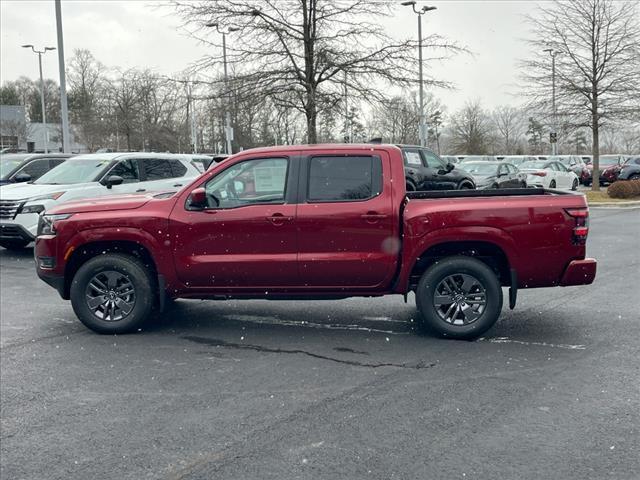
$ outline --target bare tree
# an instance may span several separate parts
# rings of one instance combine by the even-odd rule
[[[240,30],[228,44],[228,61],[247,92],[261,92],[265,95],[279,98],[279,102],[296,109],[305,115],[307,127],[307,139],[309,143],[317,143],[317,122],[319,113],[334,108],[340,101],[345,82],[352,97],[370,101],[386,98],[385,86],[389,84],[402,87],[417,83],[416,43],[412,40],[397,40],[384,33],[383,28],[371,21],[388,15],[393,3],[388,1],[351,0],[217,0],[194,2],[174,0],[173,4],[193,35],[209,44],[210,31],[205,31],[207,25],[232,26]],[[423,40],[425,50],[438,59],[461,49],[436,35],[430,35]],[[219,56],[205,58],[197,67],[204,69],[219,65],[223,59]],[[427,77],[426,84],[448,86],[446,82]]]
[[[505,154],[516,154],[519,147],[523,136],[526,132],[527,128],[526,119],[521,109],[511,106],[500,106],[493,111],[492,116],[492,120],[496,130],[499,135],[499,147],[501,152]]]
[[[640,95],[640,32],[638,2],[619,2],[611,0],[555,0],[551,3],[539,6],[537,14],[528,18],[535,38],[529,41],[534,53],[531,58],[522,64],[528,94],[533,104],[548,112],[551,99],[551,66],[547,48],[556,52],[556,70],[557,112],[565,123],[572,123],[575,127],[588,126],[592,131],[594,173],[599,170],[599,130],[606,122],[613,119],[637,118],[640,113],[637,100]],[[599,190],[599,175],[593,175],[593,190]]]
[[[467,102],[463,108],[452,116],[451,121],[451,136],[450,143],[455,153],[464,154],[485,154],[488,149],[488,144],[490,132],[490,123],[488,115],[484,110],[478,100]]]
[[[104,99],[105,80],[104,75],[104,67],[87,49],[76,49],[69,63],[67,75],[69,91],[69,101],[71,117],[71,121],[78,128],[81,141],[92,150],[101,143],[103,135],[103,127],[100,121],[101,110]]]

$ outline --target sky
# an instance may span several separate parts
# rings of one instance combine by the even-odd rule
[[[471,99],[480,99],[484,107],[491,109],[499,105],[518,104],[516,83],[518,74],[517,61],[527,55],[528,49],[524,41],[529,33],[522,16],[535,11],[536,3],[526,1],[436,0],[422,3],[436,6],[437,10],[427,13],[423,18],[423,35],[436,32],[472,51],[472,55],[463,54],[453,59],[427,66],[429,71],[436,78],[453,82],[457,88],[451,91],[436,89],[432,92],[446,105],[449,112],[455,111]],[[158,6],[159,2],[146,0],[110,1],[61,0],[65,56],[68,61],[74,49],[82,48],[90,50],[97,59],[109,67],[132,68],[149,68],[161,75],[168,75],[181,71],[207,53],[207,48],[189,36],[180,26],[180,20],[169,6]],[[54,1],[50,0],[0,0],[0,82],[12,80],[24,75],[34,79],[38,77],[37,58],[30,50],[19,47],[23,44],[33,44],[38,48],[57,45]],[[383,28],[398,38],[417,37],[417,19],[410,7],[399,6],[399,0],[395,15],[386,19]],[[59,81],[57,52],[48,52],[43,58],[44,76]]]

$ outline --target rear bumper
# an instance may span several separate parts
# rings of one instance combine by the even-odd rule
[[[572,260],[565,270],[560,282],[560,286],[587,285],[593,283],[596,274],[597,264],[595,259],[588,258],[583,260]]]

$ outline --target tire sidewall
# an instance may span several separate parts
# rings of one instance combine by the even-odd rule
[[[416,302],[422,317],[422,325],[429,331],[446,338],[461,339],[472,339],[481,335],[493,326],[501,313],[503,300],[502,289],[496,274],[487,265],[480,261],[469,257],[460,256],[442,260],[432,266],[423,274],[416,291]],[[433,303],[434,290],[444,278],[454,274],[468,274],[474,276],[485,287],[487,302],[485,310],[477,320],[467,326],[457,326],[449,324],[440,318]]]
[[[70,292],[71,301],[74,311],[82,323],[90,329],[98,333],[110,334],[131,332],[142,326],[150,315],[154,305],[153,298],[152,279],[149,273],[143,265],[133,257],[116,254],[106,254],[92,259],[83,264],[77,272],[72,281]],[[116,271],[126,276],[134,286],[136,298],[134,308],[124,319],[117,321],[105,321],[96,317],[86,304],[85,294],[88,283],[95,275],[104,271]]]

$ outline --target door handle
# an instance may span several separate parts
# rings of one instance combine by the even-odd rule
[[[179,187],[183,186],[183,184],[179,183],[178,184],[174,184],[173,187]]]
[[[388,215],[384,214],[380,214],[372,211],[373,212],[368,212],[365,214],[361,215],[361,218],[365,220],[366,222],[371,223],[375,223],[379,221],[380,220],[387,218]]]
[[[136,190],[136,192],[144,192],[147,190],[145,189],[140,189]]]
[[[266,219],[275,225],[281,225],[285,222],[294,220],[292,216],[286,216],[280,213],[274,213],[273,215],[269,216],[266,217]]]

